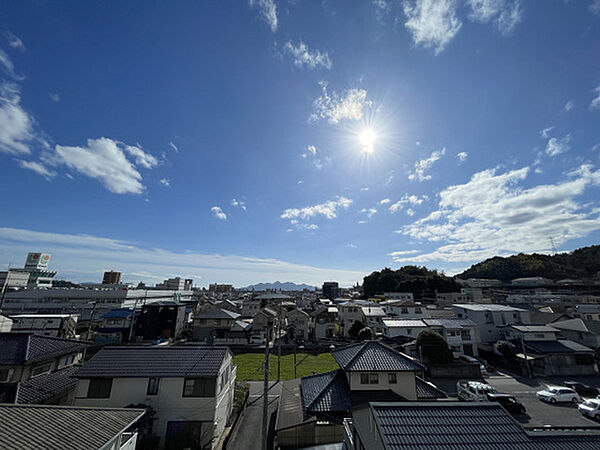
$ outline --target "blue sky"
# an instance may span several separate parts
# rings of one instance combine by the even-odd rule
[[[123,270],[126,280],[154,282],[173,275],[193,277],[198,285],[227,281],[239,286],[255,282],[281,280],[319,284],[327,278],[349,285],[381,267],[416,264],[456,273],[487,257],[521,252],[567,250],[598,243],[600,232],[600,1],[427,0],[358,2],[253,0],[221,2],[4,2],[0,8],[0,189],[4,192],[0,220],[0,267],[22,264],[27,251],[48,251],[59,276],[77,281],[98,280],[104,269]]]

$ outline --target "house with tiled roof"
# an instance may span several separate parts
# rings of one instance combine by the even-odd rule
[[[73,376],[79,366],[89,342],[72,339],[65,339],[24,332],[0,333],[0,403],[68,404],[72,401],[77,381]]]
[[[154,420],[152,424],[152,434],[160,439],[161,443],[176,448],[184,448],[189,439],[193,439],[203,448],[214,448],[232,411],[236,372],[231,352],[228,348],[196,345],[172,345],[168,346],[105,346],[92,358],[84,364],[77,374],[78,382],[75,400],[76,406],[111,407],[123,407],[131,405],[144,405],[154,411]]]
[[[244,321],[240,320],[240,314],[224,308],[212,308],[194,316],[192,335],[194,340],[206,342],[212,344],[230,345],[234,344],[241,345],[248,344],[252,325]]]
[[[345,417],[349,417],[352,410],[370,401],[429,401],[447,397],[442,391],[418,375],[425,369],[418,361],[387,346],[378,341],[367,341],[335,349],[331,354],[341,368],[330,372],[318,374],[284,382],[275,426],[278,440],[278,445],[283,448],[293,448],[328,443],[341,442],[343,434],[342,424]]]

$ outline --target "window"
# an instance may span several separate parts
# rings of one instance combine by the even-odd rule
[[[378,374],[376,373],[370,373],[369,376],[369,384],[378,384]]]
[[[421,314],[422,313],[422,309],[420,307],[416,307],[415,309],[415,313],[417,314]]]
[[[50,364],[45,364],[33,368],[31,375],[33,377],[37,376],[42,375],[49,372],[51,367]]]
[[[159,390],[160,378],[156,377],[152,377],[148,379],[147,394],[148,395],[157,395]]]
[[[58,368],[62,368],[73,364],[75,359],[75,355],[67,355],[69,356],[64,356],[59,359]]]
[[[369,374],[367,373],[361,373],[360,376],[360,383],[363,384],[369,384]]]
[[[183,397],[214,397],[216,388],[216,378],[187,378],[184,382],[184,386]]]
[[[388,383],[391,384],[397,384],[397,374],[395,373],[388,373]]]
[[[91,378],[89,381],[88,393],[87,398],[109,398],[112,386],[112,378]]]
[[[401,310],[401,314],[408,314],[408,308],[406,307],[402,307]]]
[[[10,381],[13,371],[13,369],[10,369],[6,368],[4,369],[0,369],[0,382],[5,382]]]

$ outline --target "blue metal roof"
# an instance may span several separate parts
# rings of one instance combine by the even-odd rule
[[[113,318],[120,318],[124,319],[128,318],[131,314],[132,310],[131,308],[122,308],[120,309],[114,309],[108,312],[102,316],[102,317],[106,319]]]

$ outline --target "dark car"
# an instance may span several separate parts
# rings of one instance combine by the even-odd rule
[[[501,393],[488,393],[487,396],[489,401],[493,402],[497,402],[507,410],[510,414],[515,415],[521,415],[525,414],[526,410],[525,406],[521,403],[513,396],[509,394]]]
[[[580,382],[574,381],[565,381],[561,384],[564,386],[575,390],[580,396],[585,397],[596,397],[598,394],[598,389],[592,387],[586,384]]]

